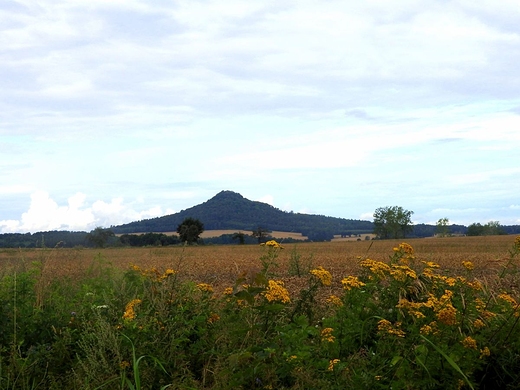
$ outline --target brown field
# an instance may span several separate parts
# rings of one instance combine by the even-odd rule
[[[41,261],[43,265],[42,277],[46,279],[69,277],[74,279],[101,262],[110,264],[115,268],[126,270],[134,264],[142,268],[156,267],[160,270],[171,268],[178,270],[180,278],[213,284],[217,291],[232,285],[238,276],[245,273],[250,276],[261,270],[260,258],[266,251],[265,247],[254,245],[207,245],[207,246],[86,249],[0,249],[0,276],[12,270],[22,271],[29,268],[34,261]],[[322,266],[332,273],[334,282],[333,291],[341,288],[340,280],[350,274],[355,274],[359,271],[357,262],[359,256],[366,256],[375,260],[386,261],[393,252],[392,248],[404,240],[344,241],[318,243],[307,243],[287,244],[277,260],[278,267],[272,269],[279,278],[284,280],[289,289],[296,289],[307,283],[306,279],[287,275],[291,256],[295,251],[301,255],[301,262],[305,264],[311,262],[313,267]],[[489,236],[485,237],[462,237],[415,239],[405,240],[414,247],[417,260],[434,261],[448,272],[458,273],[464,271],[460,261],[467,260],[472,261],[475,266],[474,275],[480,278],[486,278],[494,274],[508,258],[508,250],[514,242],[515,236]]]

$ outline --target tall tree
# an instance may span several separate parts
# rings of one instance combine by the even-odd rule
[[[87,240],[93,244],[97,247],[102,248],[106,246],[110,238],[115,236],[114,232],[110,229],[105,229],[101,227],[96,227],[96,228],[86,235]]]
[[[444,237],[448,236],[449,232],[449,228],[448,223],[449,225],[449,219],[446,217],[438,220],[436,224],[436,232],[440,237]]]
[[[190,217],[185,218],[181,224],[179,224],[176,231],[180,236],[181,241],[190,244],[195,243],[199,240],[200,236],[204,230],[204,225],[200,220]]]
[[[406,234],[413,230],[411,218],[413,211],[406,210],[399,206],[393,206],[391,207],[387,206],[385,207],[381,207],[375,210],[374,215],[374,233],[380,238],[384,239],[406,237]]]

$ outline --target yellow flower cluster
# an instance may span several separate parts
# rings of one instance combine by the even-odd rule
[[[334,328],[324,328],[321,332],[321,340],[325,342],[329,342],[332,343],[335,341],[335,337],[332,335],[333,329]]]
[[[383,262],[375,261],[367,258],[360,261],[360,266],[369,269],[371,273],[375,275],[381,279],[385,278],[386,274],[389,274],[390,270],[390,266],[387,264]]]
[[[131,268],[135,271],[140,272],[142,276],[148,277],[157,281],[160,282],[166,279],[170,276],[174,275],[178,272],[172,269],[166,269],[162,274],[157,268],[153,267],[149,269],[142,269],[138,266],[136,265],[132,265]]]
[[[464,348],[471,349],[477,349],[477,344],[476,340],[471,337],[472,336],[468,336],[460,342],[463,344]]]
[[[513,245],[515,250],[516,250],[520,251],[520,235],[515,238],[515,241]]]
[[[133,320],[136,316],[135,312],[134,307],[142,302],[142,300],[138,299],[134,299],[128,303],[125,308],[125,311],[122,317],[124,319],[129,320]]]
[[[354,288],[359,288],[365,286],[366,284],[360,281],[357,277],[353,276],[349,276],[345,278],[344,278],[341,282],[345,290],[350,290]]]
[[[414,279],[417,279],[417,275],[415,271],[409,267],[405,265],[392,265],[392,267],[390,271],[390,274],[395,280],[403,282],[406,281],[407,277]]]
[[[268,286],[266,290],[263,294],[269,302],[276,302],[278,301],[284,303],[289,303],[290,299],[288,291],[284,286],[283,281],[279,281],[269,280],[268,282]]]
[[[340,298],[334,295],[331,295],[328,299],[327,297],[327,302],[332,304],[336,306],[343,306],[343,303]]]
[[[270,248],[283,249],[283,246],[276,241],[274,240],[270,240],[265,243],[261,243],[260,245],[270,247]]]
[[[197,284],[198,289],[204,292],[213,292],[213,288],[210,284],[204,283],[201,283]]]
[[[467,269],[469,271],[470,271],[474,269],[474,264],[470,261],[462,261],[462,263],[463,267]]]
[[[490,351],[488,347],[484,347],[484,348],[480,350],[480,359],[484,359],[482,358],[487,357],[491,355]]]
[[[413,255],[414,253],[413,247],[410,245],[406,243],[402,243],[397,247],[396,247],[392,249],[396,252],[400,252],[404,253],[408,255]]]
[[[233,289],[232,287],[229,287],[225,288],[225,289],[223,293],[225,295],[232,295],[233,293]]]
[[[399,322],[395,324],[395,326],[389,321],[385,319],[383,319],[378,322],[378,330],[380,333],[384,333],[397,336],[398,337],[404,338],[406,334],[405,333],[405,332],[400,329],[399,328],[401,324]]]
[[[340,361],[340,359],[333,359],[329,361],[328,371],[333,371],[336,364],[337,365]]]
[[[439,330],[438,332],[437,322],[436,321],[432,321],[430,324],[425,325],[420,328],[420,333],[425,335],[434,334],[438,334]]]
[[[330,286],[332,281],[332,277],[330,272],[326,270],[321,266],[317,267],[319,268],[310,271],[311,274],[318,278],[323,286]]]

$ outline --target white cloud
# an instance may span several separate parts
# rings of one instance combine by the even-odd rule
[[[90,205],[86,204],[86,194],[78,193],[68,198],[67,205],[60,205],[50,197],[46,191],[37,191],[31,195],[31,201],[29,209],[23,213],[20,220],[0,220],[0,233],[19,232],[31,232],[55,230],[89,231],[98,226],[107,227],[143,219],[165,215],[159,206],[152,207],[146,210],[135,210],[132,204],[124,203],[123,198],[115,198],[108,202],[99,200]],[[173,213],[173,209],[168,209],[166,213]]]

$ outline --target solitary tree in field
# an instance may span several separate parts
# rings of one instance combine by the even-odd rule
[[[448,236],[449,232],[449,219],[445,217],[438,220],[436,226],[436,230],[437,234],[441,237],[445,237]]]
[[[374,215],[374,232],[378,237],[383,239],[394,238],[405,238],[406,234],[413,230],[411,219],[413,212],[406,210],[399,206],[388,207],[381,207],[375,210]]]
[[[115,236],[114,232],[113,231],[109,229],[105,229],[101,227],[96,227],[96,228],[89,233],[88,233],[86,237],[88,241],[95,245],[96,247],[101,248],[105,247],[107,243],[110,238]]]
[[[261,243],[264,238],[268,236],[268,230],[258,227],[258,228],[252,231],[252,236],[257,238],[259,244],[260,243]]]
[[[200,237],[200,236],[204,230],[204,225],[200,220],[193,218],[189,217],[184,219],[182,223],[178,226],[176,230],[180,237],[181,241],[189,244],[196,243]]]

